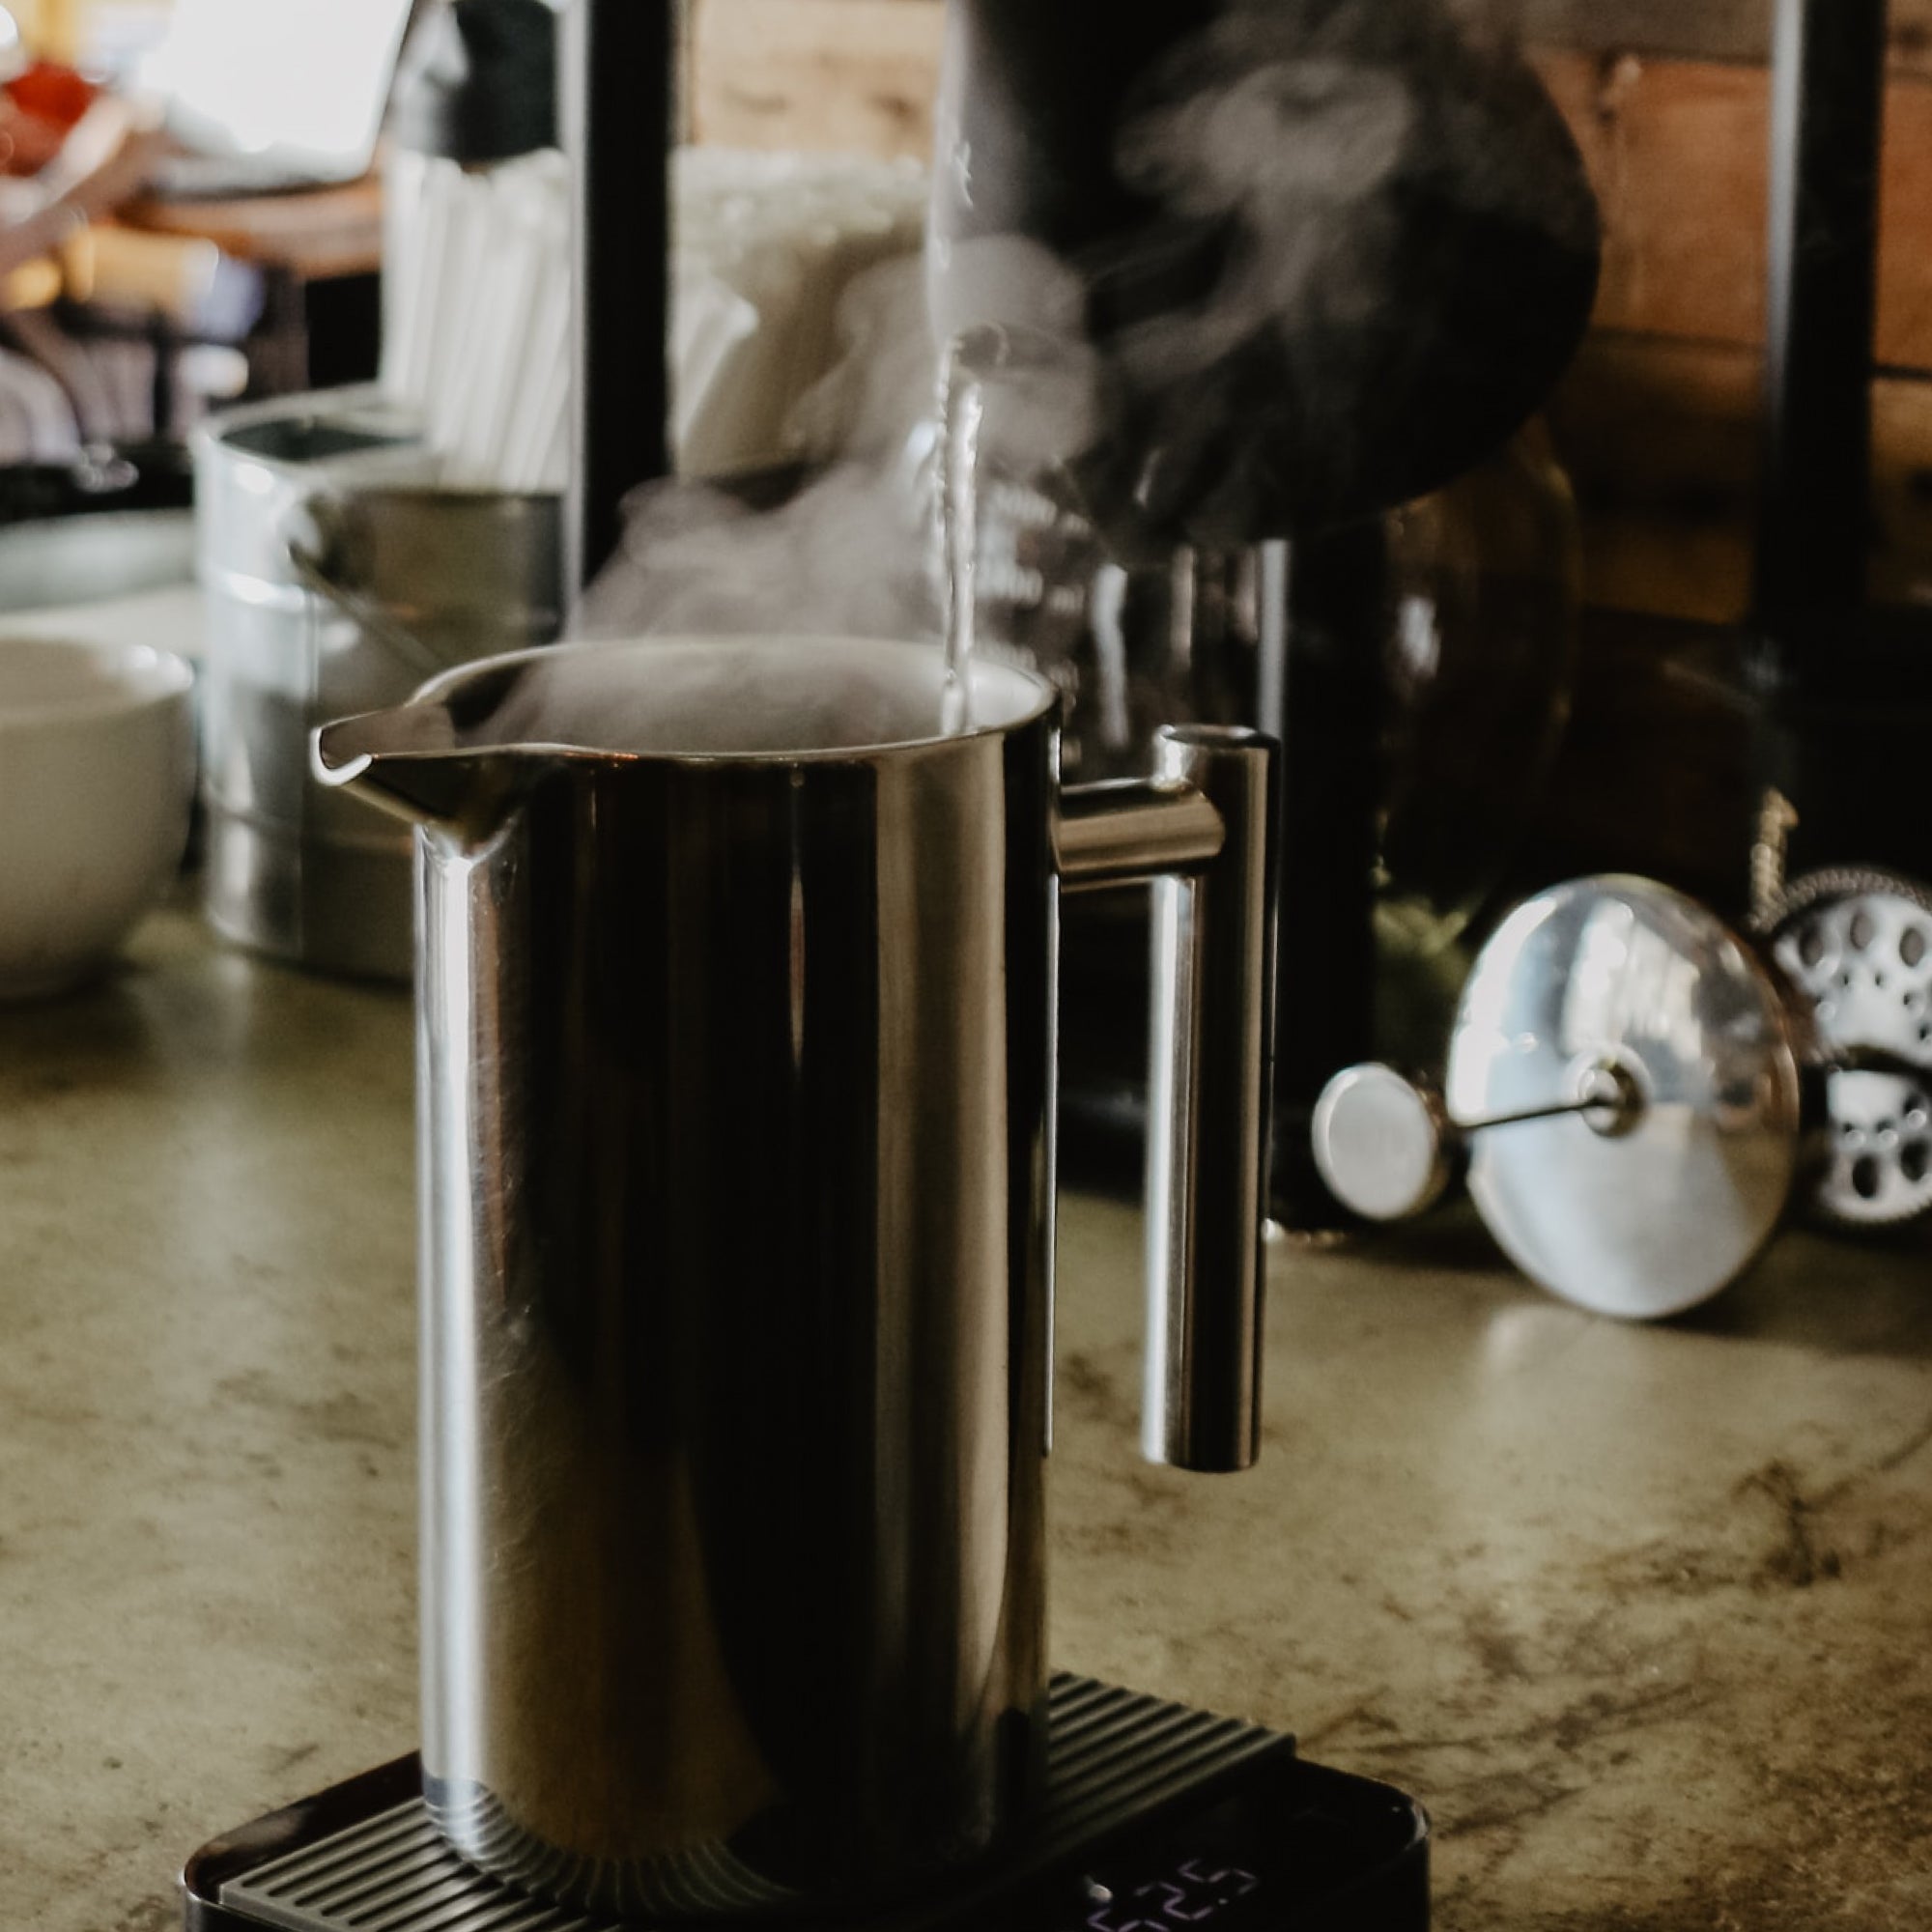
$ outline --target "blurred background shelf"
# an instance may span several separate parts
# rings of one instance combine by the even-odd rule
[[[373,173],[356,182],[309,191],[222,200],[175,201],[147,195],[119,210],[116,221],[134,231],[190,243],[211,244],[228,259],[261,271],[263,313],[250,341],[251,386],[260,394],[346,385],[374,377],[380,350],[383,196],[380,179]]]
[[[1538,829],[1544,863],[1562,869],[1609,853],[1700,892],[1735,877],[1739,809],[1750,786],[1748,726],[1736,696],[1752,579],[1751,533],[1759,483],[1771,0],[1521,0],[1518,13],[1541,71],[1582,150],[1605,216],[1605,269],[1590,337],[1547,411],[1555,450],[1574,483],[1580,514],[1587,618],[1572,735]],[[703,146],[917,157],[929,156],[943,0],[686,0],[686,132]],[[139,201],[68,251],[38,298],[84,303],[96,284],[126,280],[131,247],[209,251],[260,280],[262,312],[246,342],[250,394],[267,395],[357,380],[374,368],[383,204],[379,175],[338,189],[226,202]],[[1883,182],[1870,594],[1884,604],[1932,603],[1932,0],[1892,0]],[[166,0],[21,0],[15,11],[43,50],[84,60],[121,58],[166,23]],[[150,261],[133,279],[166,273]]]
[[[1550,422],[1583,511],[1590,602],[1604,608],[1717,624],[1739,622],[1747,608],[1765,294],[1769,0],[1522,0],[1520,14],[1542,73],[1581,147],[1605,213],[1607,244],[1592,340],[1552,403]],[[943,13],[941,0],[688,0],[688,132],[705,145],[923,157],[929,154]],[[1879,300],[1874,595],[1889,602],[1932,595],[1932,0],[1895,0],[1891,13]],[[121,218],[142,232],[211,243],[269,278],[252,383],[259,393],[359,378],[369,364],[382,215],[380,181],[374,177],[343,188],[229,202],[136,202]],[[44,50],[83,58],[121,55],[166,22],[166,0],[22,0],[14,11]]]

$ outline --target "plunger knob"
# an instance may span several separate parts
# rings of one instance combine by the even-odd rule
[[[1416,1217],[1435,1206],[1465,1164],[1469,1141],[1475,1136],[1532,1122],[1575,1116],[1605,1138],[1631,1132],[1641,1119],[1644,1103],[1640,1084],[1626,1068],[1610,1061],[1589,1063],[1577,1071],[1573,1097],[1469,1122],[1452,1119],[1438,1085],[1426,1075],[1407,1075],[1382,1063],[1369,1063],[1345,1069],[1330,1080],[1318,1103],[1313,1123],[1313,1151],[1324,1181],[1343,1205],[1365,1219],[1388,1223]]]
[[[1370,1221],[1392,1223],[1423,1214],[1441,1198],[1462,1166],[1462,1142],[1435,1083],[1425,1076],[1411,1077],[1385,1064],[1372,1063],[1344,1068],[1327,1083],[1313,1113],[1313,1154],[1324,1184],[1345,1208]]]

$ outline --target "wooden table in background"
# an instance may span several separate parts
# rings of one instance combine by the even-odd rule
[[[292,392],[310,386],[308,292],[314,284],[371,274],[381,270],[384,206],[380,177],[372,173],[354,183],[307,191],[219,200],[170,201],[155,197],[139,199],[118,212],[121,222],[145,231],[212,242],[230,258],[257,267],[265,276],[266,310],[254,348],[258,386],[270,393]]]

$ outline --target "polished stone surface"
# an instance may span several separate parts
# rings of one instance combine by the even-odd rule
[[[1551,1302],[1497,1265],[1475,1228],[1457,1217],[1351,1253],[1275,1252],[1265,1460],[1250,1476],[1203,1480],[1147,1468],[1135,1458],[1137,1216],[1085,1197],[1064,1204],[1053,1582],[1060,1662],[1299,1730],[1312,1756],[1406,1784],[1437,1818],[1437,1923],[1451,1932],[1796,1932],[1828,1923],[1877,1932],[1932,1923],[1932,1250],[1871,1250],[1788,1235],[1757,1274],[1698,1319],[1652,1330],[1607,1324]],[[0,1016],[0,1922],[52,1932],[153,1932],[179,1922],[170,1881],[185,1854],[215,1832],[410,1747],[413,1734],[412,1065],[408,1002],[396,993],[324,982],[213,949],[176,913],[150,923],[126,972],[90,994]]]

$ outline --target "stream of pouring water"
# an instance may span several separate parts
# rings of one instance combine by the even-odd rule
[[[966,366],[968,331],[951,338],[942,360],[938,415],[938,509],[945,615],[946,680],[942,701],[941,731],[954,736],[972,729],[972,653],[976,615],[979,539],[977,508],[980,445],[984,415],[984,394],[979,377]]]

